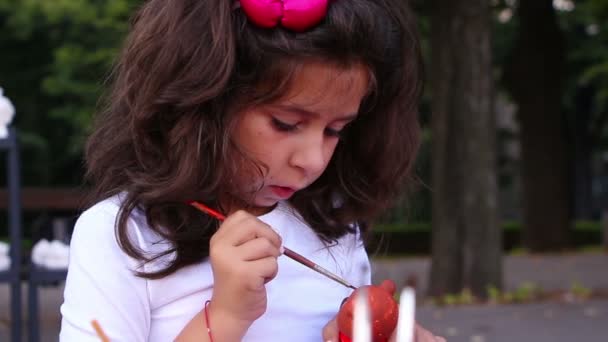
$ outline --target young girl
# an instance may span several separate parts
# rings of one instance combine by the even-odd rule
[[[402,0],[240,0],[148,0],[137,13],[114,75],[113,86],[107,109],[98,118],[86,150],[88,178],[94,186],[96,203],[81,215],[74,230],[62,314],[61,341],[97,341],[91,322],[95,318],[112,341],[300,341],[337,340],[338,330],[334,319],[342,300],[353,291],[281,255],[282,246],[289,247],[357,286],[370,283],[369,261],[361,241],[370,220],[386,209],[408,178],[418,145],[417,103],[420,92],[419,48],[413,21]],[[192,199],[226,214],[223,223],[189,205]],[[417,341],[436,341],[433,335],[419,328]]]

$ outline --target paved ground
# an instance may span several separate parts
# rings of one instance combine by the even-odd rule
[[[608,300],[595,300],[582,303],[546,303],[492,306],[482,306],[439,308],[426,306],[419,309],[417,315],[421,324],[438,335],[444,336],[450,342],[572,342],[576,341],[593,342],[608,342]]]
[[[586,253],[584,254],[548,255],[537,255],[506,256],[503,260],[504,288],[509,291],[516,289],[524,283],[529,282],[533,283],[545,290],[569,289],[575,281],[589,288],[608,289],[608,253]],[[419,288],[424,289],[427,285],[430,262],[428,258],[387,259],[375,258],[373,272],[374,283],[384,279],[393,279],[399,287],[403,285],[408,277],[414,276],[418,279]]]
[[[487,305],[452,307],[444,308],[427,305],[420,306],[417,313],[418,320],[438,335],[443,335],[451,342],[550,342],[582,341],[589,342],[608,342],[608,300],[595,299],[583,302],[551,302],[528,304],[491,306]],[[525,282],[531,282],[546,290],[569,289],[575,281],[588,288],[608,290],[608,254],[587,254],[552,256],[509,256],[504,258],[505,289],[512,290]],[[375,259],[374,264],[374,280],[392,278],[400,285],[412,274],[417,277],[421,288],[426,285],[428,274],[429,260],[425,258],[409,258],[405,259]],[[59,319],[58,309],[61,302],[62,286],[40,289],[42,342],[56,341],[59,328]],[[0,285],[0,341],[9,341],[8,318],[9,303],[8,286]]]

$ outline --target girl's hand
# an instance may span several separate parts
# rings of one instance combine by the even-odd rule
[[[265,284],[274,278],[278,271],[277,259],[281,254],[281,238],[273,229],[254,216],[244,211],[237,211],[226,218],[210,241],[210,258],[214,279],[214,289],[209,309],[212,320],[210,324],[213,330],[214,323],[220,321],[233,323],[232,330],[246,332],[252,322],[259,318],[266,310],[267,300]]]
[[[243,211],[238,211],[226,218],[210,241],[210,262],[213,270],[214,282],[213,294],[207,310],[208,316],[204,309],[194,316],[175,339],[179,342],[187,342],[194,341],[199,342],[212,341],[211,336],[217,341],[230,342],[241,341],[251,324],[265,312],[267,303],[265,284],[276,276],[278,270],[277,258],[281,253],[281,238],[268,226],[254,216]]]
[[[415,326],[414,338],[414,342],[446,342],[446,339],[442,337],[434,335],[429,331],[423,328],[423,327],[416,323]],[[395,333],[393,333],[393,337],[392,335],[391,341],[395,341]]]
[[[436,336],[416,323],[415,327],[414,338],[414,342],[447,342],[443,337]],[[333,318],[323,329],[323,341],[328,342],[340,342],[339,337],[337,319]],[[390,342],[396,342],[396,330],[388,341]],[[398,342],[404,342],[403,340]]]

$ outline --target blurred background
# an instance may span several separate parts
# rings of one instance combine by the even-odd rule
[[[586,341],[608,341],[608,329],[598,323],[608,316],[608,98],[608,0],[412,0],[421,33],[426,82],[420,117],[423,127],[423,143],[415,169],[417,181],[393,209],[374,225],[368,248],[373,258],[375,281],[391,277],[398,285],[416,285],[421,305],[421,321],[452,341],[570,341],[584,335]],[[22,266],[18,271],[20,280],[27,280],[31,287],[22,299],[27,312],[40,309],[34,316],[18,313],[25,332],[41,329],[43,340],[56,338],[63,272],[55,269],[47,274],[32,263],[32,248],[43,239],[68,242],[71,226],[81,210],[84,191],[82,148],[112,65],[129,26],[129,18],[141,0],[0,0],[0,85],[17,110],[13,122],[20,154],[20,238]],[[15,338],[12,315],[14,292],[0,283],[0,340]],[[0,206],[10,209],[10,180],[1,190]],[[12,243],[9,226],[0,226],[0,240]],[[7,168],[0,168],[0,179],[8,178]],[[9,209],[4,212],[5,221],[10,220]]]

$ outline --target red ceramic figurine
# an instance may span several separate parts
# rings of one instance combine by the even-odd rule
[[[348,298],[338,313],[338,325],[341,342],[351,342],[354,313],[354,303],[357,295],[363,288],[366,291],[368,298],[372,335],[372,342],[387,342],[396,327],[398,319],[398,305],[393,296],[395,289],[395,285],[393,281],[389,280],[385,280],[379,286],[373,285],[363,286],[354,291]]]

